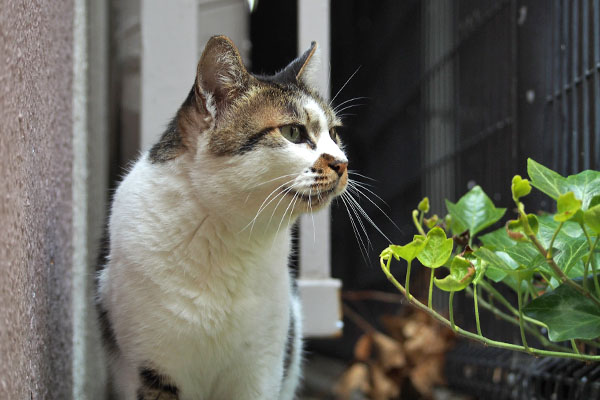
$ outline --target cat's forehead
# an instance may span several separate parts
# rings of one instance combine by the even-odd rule
[[[307,89],[293,85],[284,86],[262,83],[251,90],[248,94],[248,106],[258,112],[254,115],[275,116],[281,118],[285,123],[288,118],[294,119],[286,122],[301,123],[315,130],[319,130],[340,124],[339,120],[330,106],[317,94]]]

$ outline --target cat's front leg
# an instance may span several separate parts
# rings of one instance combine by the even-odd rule
[[[156,370],[149,368],[140,368],[140,383],[136,393],[136,400],[179,400],[179,392],[178,387],[169,382],[169,378],[160,374]]]
[[[302,320],[300,300],[297,295],[293,294],[290,300],[290,319],[287,340],[284,357],[284,365],[282,386],[279,400],[293,400],[301,378],[302,340]]]

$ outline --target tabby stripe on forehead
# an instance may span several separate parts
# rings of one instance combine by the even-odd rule
[[[243,154],[252,150],[256,147],[256,145],[262,141],[264,142],[266,137],[268,137],[269,133],[273,131],[276,128],[269,128],[252,135],[241,145],[237,151],[237,154]],[[278,147],[282,145],[275,140],[273,140],[268,142],[269,147]]]

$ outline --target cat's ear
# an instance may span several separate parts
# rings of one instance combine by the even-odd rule
[[[282,82],[291,83],[300,82],[311,88],[318,89],[318,79],[317,75],[320,68],[320,49],[317,42],[313,41],[310,48],[299,57],[294,60],[280,72],[275,75],[275,80]]]
[[[207,43],[198,64],[195,88],[195,93],[200,99],[210,113],[218,112],[227,106],[235,98],[248,88],[250,75],[244,66],[240,55],[234,43],[227,36],[214,36]]]

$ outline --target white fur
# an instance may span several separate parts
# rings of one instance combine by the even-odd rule
[[[99,296],[109,314],[120,350],[112,364],[113,378],[121,399],[135,399],[139,381],[138,370],[144,365],[172,378],[179,389],[180,399],[292,399],[300,378],[300,351],[294,351],[287,378],[283,380],[283,359],[291,311],[296,317],[296,350],[301,348],[300,305],[292,292],[290,276],[287,267],[290,248],[290,228],[300,213],[308,210],[302,201],[276,191],[284,183],[302,193],[308,193],[316,175],[309,169],[322,153],[327,153],[346,161],[345,155],[329,137],[324,114],[315,101],[306,99],[305,109],[322,122],[323,132],[319,132],[316,151],[305,145],[289,143],[283,148],[260,147],[246,154],[228,157],[215,157],[208,152],[207,138],[209,131],[199,135],[194,157],[180,157],[167,163],[151,164],[146,154],[135,164],[116,191],[109,224],[111,249],[108,264],[99,277]]]

